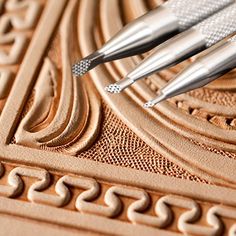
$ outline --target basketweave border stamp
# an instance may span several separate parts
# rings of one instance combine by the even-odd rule
[[[235,188],[216,185],[198,183],[157,174],[148,173],[127,168],[123,168],[87,160],[79,159],[73,156],[25,147],[10,142],[15,132],[18,121],[25,102],[33,84],[34,74],[42,60],[43,55],[63,13],[67,3],[76,1],[59,0],[50,0],[46,4],[16,77],[0,118],[0,151],[1,155],[0,174],[1,178],[0,187],[0,223],[4,221],[8,216],[46,223],[45,230],[49,232],[53,224],[62,227],[61,235],[65,232],[85,230],[94,233],[125,235],[154,235],[158,234],[163,235],[195,234],[200,235],[220,235],[226,232],[231,235],[236,235],[236,193]],[[128,199],[124,205],[123,198]],[[12,227],[9,223],[7,227]]]

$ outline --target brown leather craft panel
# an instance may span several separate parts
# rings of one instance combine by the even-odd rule
[[[73,62],[95,50],[116,33],[123,25],[162,3],[161,0],[5,0],[0,2],[0,221],[1,228],[0,235],[32,235],[32,231],[37,235],[110,235],[236,235],[236,112],[234,108],[236,104],[236,72],[234,71],[204,88],[168,100],[149,110],[142,109],[142,104],[154,96],[163,85],[194,58],[172,68],[138,82],[124,92],[118,95],[107,94],[104,90],[105,86],[120,79],[148,54],[116,61],[99,66],[81,78],[72,78],[71,67]]]

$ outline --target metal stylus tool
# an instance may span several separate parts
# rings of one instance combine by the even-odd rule
[[[207,54],[200,57],[194,62],[181,72],[163,88],[159,92],[159,96],[152,100],[148,102],[143,106],[147,107],[151,107],[160,102],[164,100],[172,97],[192,90],[203,86],[218,78],[231,70],[236,67],[236,36],[234,36],[216,48],[212,50]]]
[[[118,93],[132,84],[136,81],[146,77],[161,70],[165,69],[178,63],[210,47],[223,39],[228,36],[236,32],[236,3],[235,3],[217,13],[188,30],[170,39],[164,43],[158,46],[154,52],[140,63],[136,68],[132,71],[122,80],[114,84],[110,85],[106,88],[107,91],[113,93]]]
[[[170,0],[159,7],[147,13],[128,24],[111,39],[98,50],[80,61],[73,65],[72,70],[73,74],[77,76],[81,76],[96,66],[102,63],[146,52],[176,34],[183,31],[200,22],[204,19],[217,12],[227,6],[235,2],[235,0],[222,0],[218,1],[214,0]]]

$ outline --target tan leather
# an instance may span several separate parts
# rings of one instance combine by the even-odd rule
[[[79,57],[85,56],[95,50],[119,30],[123,25],[161,3],[159,0],[68,0],[28,1],[8,0],[0,5],[1,16],[0,21],[0,109],[0,222],[3,235],[31,235],[33,229],[36,234],[56,235],[95,234],[140,235],[171,235],[186,234],[209,235],[234,234],[236,230],[236,214],[235,129],[236,125],[235,102],[235,75],[234,71],[206,87],[169,100],[149,110],[142,109],[142,104],[153,97],[162,86],[194,58],[175,67],[138,82],[124,92],[118,95],[107,94],[104,90],[105,86],[119,80],[139,62],[145,55],[125,59],[101,65],[82,78],[73,78],[71,74],[71,65]]]

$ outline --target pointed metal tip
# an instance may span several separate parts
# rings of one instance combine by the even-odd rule
[[[154,106],[155,104],[151,101],[148,102],[143,105],[144,108],[150,108]]]
[[[111,93],[119,93],[121,92],[135,82],[131,79],[127,77],[118,82],[114,84],[112,84],[106,87],[105,90]]]
[[[72,71],[73,75],[78,76],[82,76],[90,70],[92,69],[99,64],[103,62],[103,54],[102,54],[97,51],[98,52],[95,52],[81,60],[76,63],[72,66]]]
[[[160,93],[160,95],[144,104],[143,107],[146,108],[150,108],[154,106],[167,98],[165,94]]]
[[[105,90],[110,93],[120,93],[121,91],[121,87],[115,83],[116,84],[110,84],[109,86],[105,87]]]
[[[72,71],[73,75],[77,76],[81,76],[80,77],[84,75],[85,73],[89,71],[91,63],[91,60],[87,59],[82,59],[82,60],[72,66]]]

